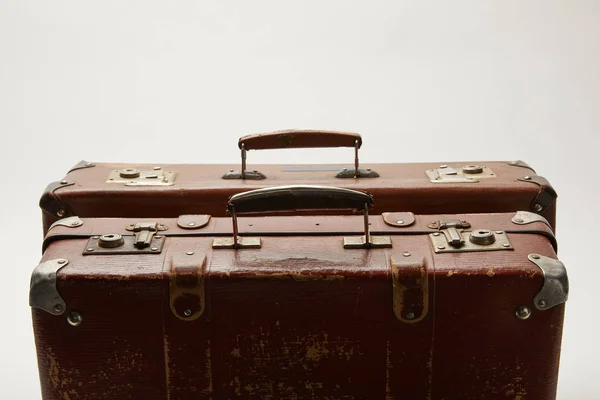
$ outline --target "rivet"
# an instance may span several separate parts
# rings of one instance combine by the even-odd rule
[[[510,247],[510,244],[506,243],[503,243],[502,246],[506,248]]]
[[[155,170],[161,170],[161,167],[160,166],[156,166],[152,169]]]
[[[76,226],[80,225],[80,222],[76,221],[72,221],[70,225],[72,226]]]
[[[367,168],[367,171],[371,171],[371,168]]]
[[[434,234],[433,232],[433,236],[440,236],[440,233],[439,232],[435,232]]]
[[[539,204],[535,204],[534,206],[534,210],[538,212],[542,211],[543,207]]]
[[[60,304],[56,304],[54,307],[54,311],[57,312],[61,312],[63,310],[63,306]]]
[[[233,169],[229,169],[230,174],[231,173],[235,171]]]
[[[411,255],[411,253],[407,251],[405,251],[404,253],[403,251],[403,256],[406,257],[412,256]]]
[[[64,185],[70,183],[66,180],[62,180],[60,183]]]
[[[92,167],[96,165],[90,162],[89,162],[85,164],[87,167]]]
[[[82,323],[83,319],[81,314],[77,312],[73,311],[68,314],[67,319],[68,323],[72,326],[78,326]]]
[[[86,249],[89,253],[90,252],[94,251],[94,248],[90,247]]]
[[[99,236],[92,236],[92,239],[99,239]]]
[[[60,209],[57,211],[57,215],[60,217],[63,217],[65,215],[65,211],[64,209]]]
[[[538,306],[542,308],[546,307],[547,304],[545,300],[541,299],[538,302]]]
[[[523,306],[519,306],[516,311],[515,313],[518,319],[524,320],[530,317],[531,313],[531,311],[529,307]]]
[[[156,252],[157,250],[158,252],[158,248],[156,247],[152,247],[151,250],[152,251]]]
[[[440,165],[440,168],[446,168],[449,166],[445,165]]]
[[[514,220],[516,223],[522,223],[525,221],[522,219],[518,218]]]
[[[65,264],[67,261],[68,260],[62,259],[61,259],[57,261],[59,264]]]
[[[534,254],[530,256],[534,259],[540,259],[540,256],[536,254]]]
[[[524,178],[523,176],[523,180],[529,180],[533,179],[529,176],[525,176]]]
[[[446,246],[440,245],[436,247],[441,250],[441,249],[445,249],[445,247]]]
[[[194,253],[194,251],[187,251],[186,254],[189,255],[193,255]]]
[[[496,234],[503,234],[503,231],[495,231]]]
[[[196,225],[195,222],[192,222],[188,223],[188,226],[195,226]]]
[[[403,220],[399,220],[395,222],[398,224],[402,224],[405,222]]]
[[[406,314],[406,319],[411,320],[415,318],[415,314],[413,312],[409,312],[407,313]]]
[[[189,309],[185,309],[183,312],[183,314],[187,317],[191,316],[192,314],[192,310],[188,308]]]
[[[160,239],[163,237],[160,235],[155,235],[154,238],[156,239]]]

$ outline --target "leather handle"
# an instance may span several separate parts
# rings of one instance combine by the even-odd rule
[[[296,186],[282,186],[254,190],[233,195],[228,201],[227,209],[230,214],[239,213],[251,213],[304,210],[329,209],[350,209],[362,211],[373,205],[374,201],[370,194],[364,192],[348,189],[335,187],[298,185]]]
[[[238,142],[238,148],[248,150],[280,149],[291,148],[321,148],[344,147],[360,148],[362,144],[362,137],[357,133],[342,132],[336,131],[310,130],[284,130],[268,133],[248,135],[241,137]]]

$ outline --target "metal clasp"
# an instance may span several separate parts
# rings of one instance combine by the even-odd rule
[[[443,233],[446,238],[447,243],[451,246],[457,248],[462,246],[465,242],[461,234],[462,229],[466,229],[471,227],[471,225],[468,221],[464,220],[460,220],[441,220],[435,221],[427,225],[432,229],[436,229],[442,233]]]
[[[477,183],[480,179],[495,178],[496,174],[491,169],[486,166],[474,165],[469,165],[457,168],[454,168],[447,165],[442,165],[437,169],[426,170],[425,172],[431,183]]]
[[[163,231],[168,229],[164,224],[160,224],[156,222],[137,222],[139,223],[128,225],[125,229],[129,231],[133,231],[135,235],[134,246],[137,248],[144,248],[150,246],[150,245],[155,234],[159,231]]]
[[[487,229],[481,229],[465,230],[472,226],[468,221],[462,220],[440,220],[428,224],[429,228],[438,230],[436,232],[429,235],[435,253],[464,252],[484,251],[507,250],[514,250],[505,231],[498,230],[494,231]]]

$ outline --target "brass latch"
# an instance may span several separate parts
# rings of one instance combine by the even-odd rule
[[[448,245],[452,246],[457,248],[462,246],[465,242],[460,233],[458,229],[463,229],[470,228],[471,224],[464,220],[439,220],[427,225],[432,229],[436,229],[444,234],[446,238]]]
[[[144,248],[149,246],[152,242],[154,235],[159,231],[163,231],[167,229],[167,228],[164,224],[160,224],[156,222],[140,222],[135,224],[131,224],[126,227],[126,230],[133,231],[135,235],[134,244],[135,248]]]
[[[105,183],[118,183],[123,184],[126,186],[170,186],[174,184],[176,174],[174,172],[164,171],[159,165],[151,170],[142,170],[135,168],[126,168],[119,170],[115,170],[111,171]]]
[[[477,183],[480,179],[495,178],[496,174],[491,169],[486,166],[474,165],[469,165],[456,168],[446,165],[442,165],[437,169],[426,170],[425,172],[431,183]]]
[[[494,231],[486,229],[465,230],[471,227],[470,223],[464,220],[441,220],[430,223],[427,227],[438,230],[430,235],[430,237],[435,253],[460,252],[486,251],[501,250],[512,250],[513,248],[507,236],[506,232],[499,230]]]

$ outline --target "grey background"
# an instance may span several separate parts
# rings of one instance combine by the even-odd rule
[[[2,136],[2,196],[0,240],[2,251],[0,397],[8,399],[39,399],[39,384],[27,296],[30,273],[40,257],[41,231],[37,200],[47,182],[57,180],[78,160],[102,161],[208,163],[238,161],[236,141],[240,135],[286,128],[317,128],[356,131],[364,135],[363,162],[391,162],[525,159],[552,182],[560,194],[558,221],[561,260],[568,266],[572,287],[566,315],[559,387],[559,399],[599,399],[597,296],[598,269],[598,155],[600,122],[600,1],[522,1],[384,2],[312,1],[304,2],[80,1],[3,1],[0,5],[0,132]],[[252,151],[248,162],[352,162],[352,153],[348,150]]]

